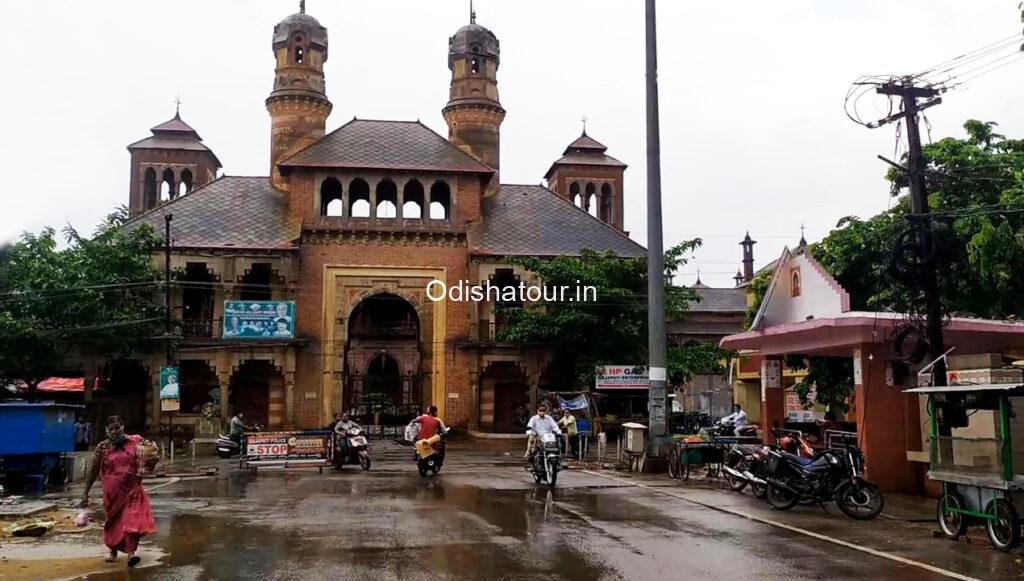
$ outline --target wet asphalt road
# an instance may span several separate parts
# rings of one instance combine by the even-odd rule
[[[224,462],[221,477],[176,482],[151,493],[160,531],[145,541],[141,554],[162,554],[158,564],[130,572],[92,574],[88,580],[153,579],[396,579],[564,579],[568,580],[715,578],[804,579],[926,579],[943,577],[933,572],[694,504],[598,475],[575,471],[563,472],[554,491],[537,486],[513,455],[453,449],[444,470],[436,478],[420,479],[406,449],[378,450],[374,468],[365,473],[353,467],[337,472],[263,470],[255,479]],[[825,516],[843,525],[843,516]],[[940,551],[949,551],[952,545],[938,545]],[[717,490],[707,494],[731,495]]]

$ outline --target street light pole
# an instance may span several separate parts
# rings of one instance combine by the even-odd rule
[[[647,150],[647,232],[648,332],[649,418],[650,450],[655,451],[660,439],[667,435],[666,409],[667,405],[666,388],[667,373],[666,368],[667,355],[664,308],[664,287],[665,283],[662,223],[659,118],[657,75],[657,53],[655,0],[646,0],[646,128]]]

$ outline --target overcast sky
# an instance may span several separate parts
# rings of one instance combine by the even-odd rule
[[[666,244],[698,236],[706,241],[680,280],[690,283],[699,267],[705,283],[726,287],[739,264],[739,241],[747,229],[758,242],[755,254],[759,266],[799,239],[801,223],[806,223],[808,240],[819,239],[844,215],[869,216],[889,206],[888,189],[876,154],[893,155],[895,129],[869,130],[851,123],[843,112],[843,97],[858,75],[915,72],[1020,31],[1016,0],[811,0],[704,2],[662,0],[658,8],[664,221]],[[129,158],[125,145],[149,135],[149,128],[173,116],[175,95],[182,97],[182,116],[217,154],[227,175],[267,175],[269,159],[269,119],[264,104],[273,79],[271,35],[274,24],[297,9],[298,3],[283,0],[43,1],[0,0],[0,52],[6,81],[0,95],[0,158],[4,175],[0,240],[11,240],[22,232],[67,224],[89,231],[114,206],[128,202]],[[588,118],[588,133],[608,146],[610,154],[626,162],[626,229],[645,245],[644,24],[641,0],[477,0],[478,20],[498,34],[502,50],[498,89],[508,114],[502,127],[502,182],[537,183]],[[307,10],[329,29],[330,55],[325,67],[328,94],[334,105],[328,131],[353,118],[418,119],[446,136],[441,110],[448,97],[447,38],[469,18],[467,0],[307,1]],[[934,137],[959,134],[966,118],[999,121],[1003,134],[1024,136],[1020,93],[1024,60],[981,77],[928,112]]]

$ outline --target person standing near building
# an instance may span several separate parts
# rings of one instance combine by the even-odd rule
[[[578,432],[576,419],[569,409],[562,409],[562,416],[558,422],[560,427],[566,436],[568,452],[573,459],[578,459]]]
[[[74,447],[74,451],[86,451],[91,444],[92,436],[92,427],[91,422],[87,421],[84,416],[78,416],[74,425],[75,434]]]
[[[107,562],[115,562],[120,551],[128,556],[127,564],[134,568],[142,559],[136,554],[141,536],[157,532],[149,499],[142,485],[141,473],[143,468],[143,459],[138,456],[139,444],[143,441],[139,435],[125,435],[123,422],[119,416],[111,416],[108,420],[106,430],[107,438],[97,446],[81,500],[81,507],[87,507],[89,503],[89,493],[97,477],[101,478],[105,517],[103,533],[103,540],[110,552]]]

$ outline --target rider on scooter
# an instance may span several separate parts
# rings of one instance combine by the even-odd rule
[[[356,428],[361,429],[361,427],[352,420],[347,412],[341,414],[340,420],[334,425],[334,431],[337,437],[338,447],[342,458],[347,458],[348,454],[348,437],[347,433],[349,429]]]
[[[415,445],[421,456],[425,456],[426,448],[432,446],[441,439],[441,435],[447,432],[447,428],[444,424],[441,419],[437,417],[438,409],[435,405],[431,405],[426,409],[427,413],[417,417],[411,422],[419,424],[420,428]]]

